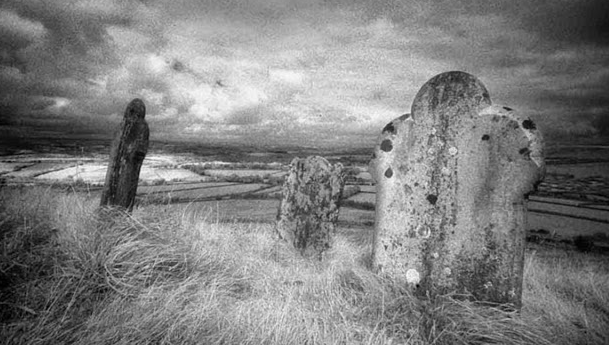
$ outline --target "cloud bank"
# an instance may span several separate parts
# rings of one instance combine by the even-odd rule
[[[462,70],[476,75],[487,86],[495,103],[505,104],[538,121],[541,127],[554,138],[608,136],[609,98],[609,4],[605,1],[554,2],[494,1],[466,0],[452,1],[286,0],[262,1],[180,0],[176,1],[6,0],[0,6],[0,124],[6,128],[53,129],[67,134],[81,131],[104,133],[119,120],[127,103],[136,96],[145,100],[152,136],[178,139],[227,140],[261,144],[278,143],[321,145],[351,142],[370,145],[385,123],[408,111],[418,89],[435,74],[451,70]]]

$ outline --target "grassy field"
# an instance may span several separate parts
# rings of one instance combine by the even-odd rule
[[[39,186],[35,187],[2,187],[0,194],[0,343],[11,344],[569,344],[609,344],[609,257],[557,248],[531,247],[527,249],[523,303],[523,310],[517,314],[462,301],[450,295],[423,302],[414,298],[403,288],[368,271],[370,236],[355,229],[341,228],[326,259],[320,263],[305,260],[275,236],[272,225],[244,220],[221,222],[210,212],[184,212],[186,205],[149,205],[138,208],[130,215],[96,211],[97,197]]]

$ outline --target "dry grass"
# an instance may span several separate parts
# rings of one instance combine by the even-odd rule
[[[97,213],[97,200],[80,195],[41,188],[4,188],[0,193],[0,238],[2,245],[0,256],[0,341],[9,344],[596,344],[608,343],[607,316],[609,284],[605,258],[565,252],[533,253],[527,257],[523,312],[518,314],[459,300],[453,296],[444,296],[433,301],[419,301],[398,286],[371,273],[365,266],[368,258],[366,242],[340,233],[323,263],[305,260],[283,243],[276,240],[270,224],[219,223],[207,214],[183,214],[178,207],[156,205],[138,209],[131,215]]]
[[[551,325],[549,332],[557,342],[565,344],[609,344],[609,338],[609,273],[608,256],[601,254],[586,254],[572,250],[564,250],[555,249],[542,252],[531,251],[525,261],[525,286],[523,296],[524,311],[537,317],[546,325]]]

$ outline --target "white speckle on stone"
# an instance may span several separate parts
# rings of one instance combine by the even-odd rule
[[[434,127],[432,127],[431,131],[432,135],[435,135],[437,132],[436,128]]]
[[[430,147],[427,151],[427,152],[429,155],[433,155],[435,153],[435,149],[432,147]]]
[[[431,232],[430,228],[426,228],[424,234],[420,237],[424,239],[430,238],[431,234]]]
[[[493,283],[489,281],[487,282],[483,285],[486,290],[487,288],[487,290],[491,288],[493,285],[491,284]]]
[[[446,176],[449,175],[450,175],[450,169],[446,167],[442,167],[441,172],[442,174]]]
[[[514,116],[509,114],[511,113],[504,108],[504,107],[496,105],[491,105],[479,111],[479,116],[486,115],[497,115],[513,117]]]
[[[444,269],[444,273],[446,276],[451,275],[452,272],[450,268],[449,267],[445,267]]]
[[[439,256],[440,255],[436,252],[435,251],[432,255],[434,259],[437,259]]]
[[[454,147],[450,147],[448,151],[451,156],[455,156],[458,152],[458,149],[457,148],[453,146]]]
[[[420,276],[418,271],[414,269],[409,269],[406,273],[406,279],[408,284],[418,284],[420,281]]]

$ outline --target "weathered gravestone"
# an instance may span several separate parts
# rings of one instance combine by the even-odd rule
[[[134,99],[129,104],[126,109],[122,123],[111,147],[110,158],[100,204],[102,206],[117,206],[125,209],[130,212],[133,208],[135,199],[141,166],[148,150],[149,138],[149,130],[148,125],[145,120],[145,106],[142,100],[138,99]]]
[[[374,238],[373,265],[389,276],[412,287],[416,294],[434,296],[453,292],[472,295],[477,300],[512,304],[519,309],[521,302],[526,213],[525,196],[535,188],[545,172],[542,138],[532,120],[520,120],[510,108],[492,106],[488,91],[478,79],[464,72],[448,72],[436,76],[427,82],[416,95],[411,110],[412,116],[404,115],[387,124],[382,132],[371,163],[371,171],[377,182],[376,220]]]
[[[296,158],[291,162],[289,174],[283,186],[282,197],[278,212],[276,230],[280,237],[290,243],[306,257],[314,257],[321,259],[324,251],[330,248],[332,234],[335,232],[335,224],[338,218],[340,199],[344,185],[343,166],[339,163],[332,165],[323,157],[312,156],[305,159]]]

